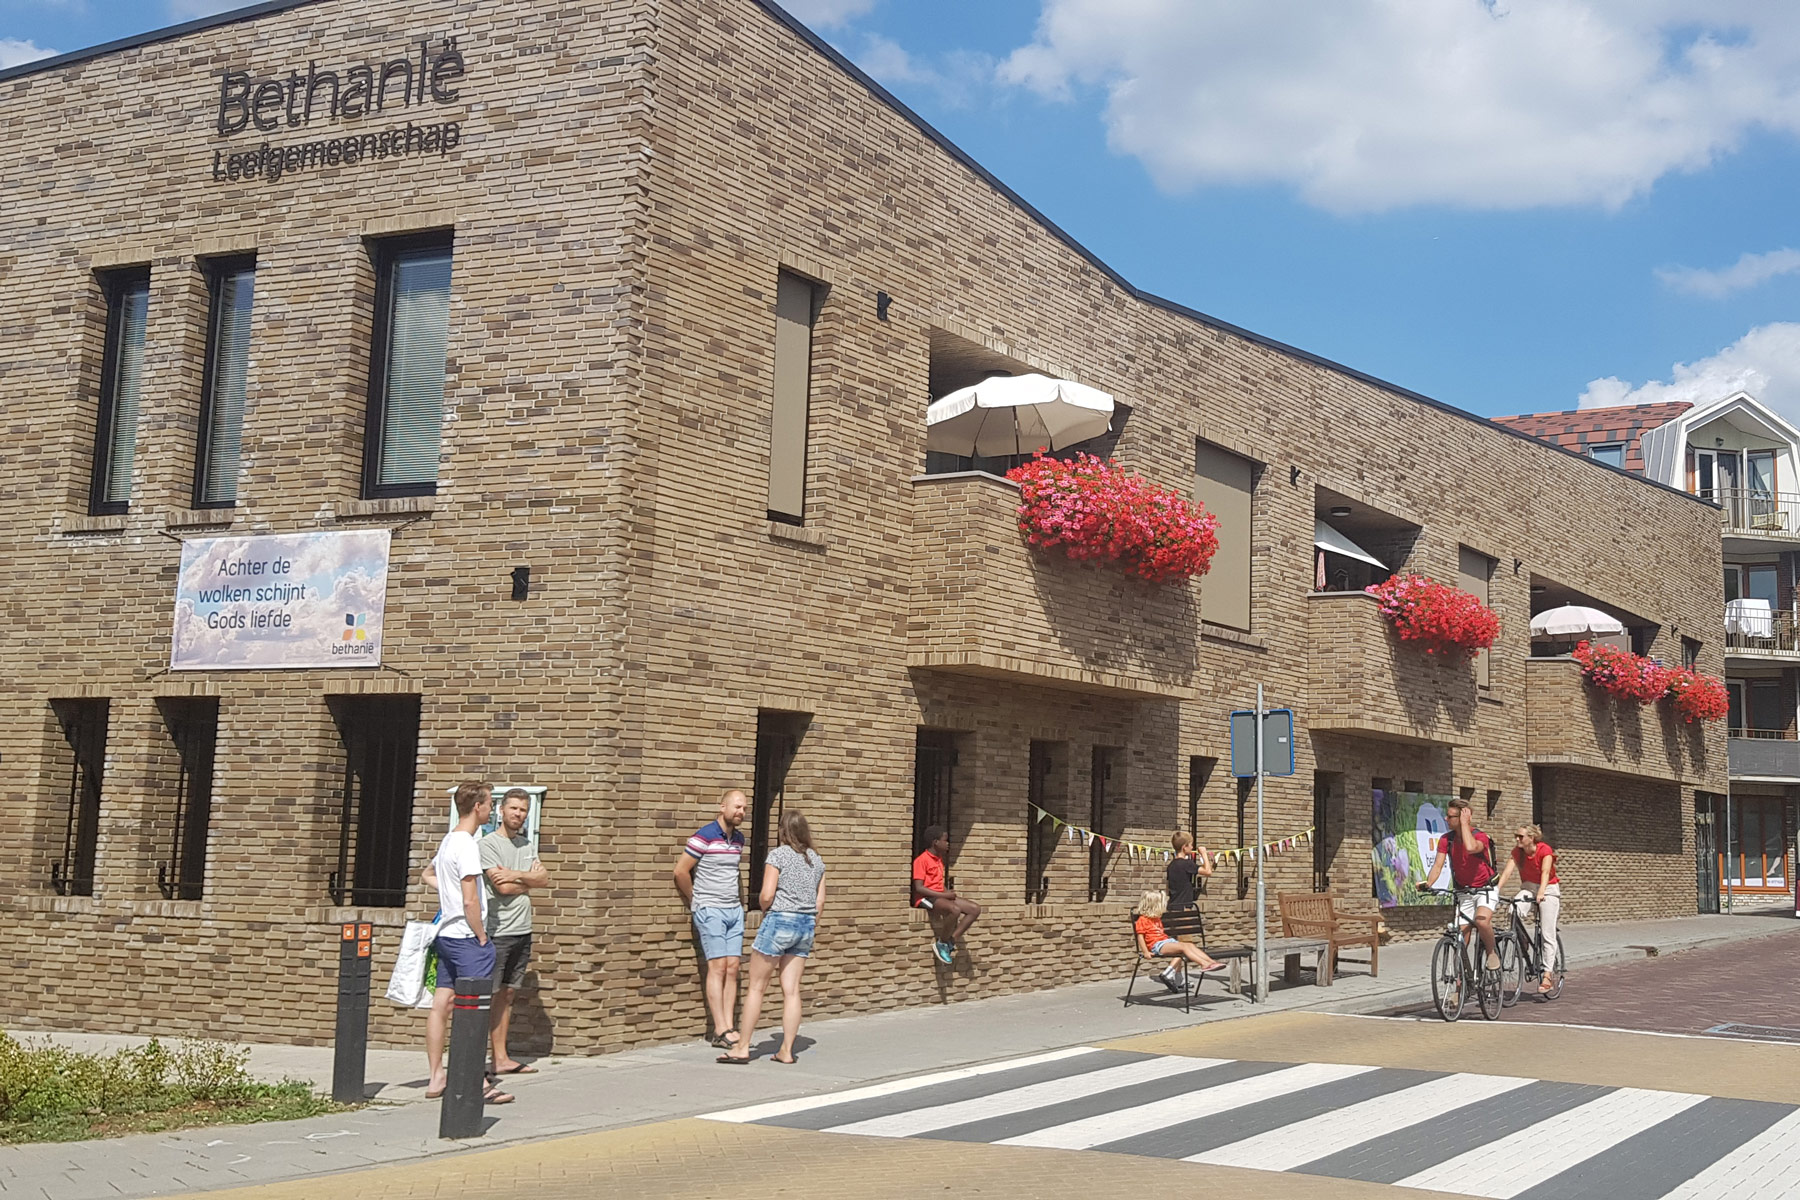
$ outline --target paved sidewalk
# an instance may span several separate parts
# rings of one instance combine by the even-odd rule
[[[1416,1002],[1424,996],[1430,941],[1385,946],[1379,980],[1350,965],[1331,988],[1277,985],[1265,1007],[1226,997],[1216,979],[1207,982],[1191,1016],[1182,1012],[1177,998],[1139,987],[1152,1002],[1123,1009],[1124,980],[1071,986],[1053,991],[821,1021],[803,1026],[800,1065],[789,1069],[758,1061],[746,1069],[717,1066],[711,1049],[696,1041],[594,1058],[550,1058],[537,1075],[507,1079],[517,1103],[491,1109],[487,1136],[467,1143],[436,1139],[438,1105],[423,1102],[423,1052],[373,1051],[369,1081],[382,1084],[376,1104],[356,1113],[271,1125],[215,1128],[113,1140],[98,1154],[92,1144],[0,1148],[0,1197],[29,1196],[58,1200],[164,1195],[283,1180],[437,1155],[466,1154],[501,1143],[613,1128],[843,1087],[907,1074],[1279,1011],[1375,1012]],[[1641,958],[1650,946],[1662,953],[1800,932],[1800,922],[1773,916],[1738,915],[1565,928],[1565,943],[1574,968]],[[329,1084],[330,1048],[257,1046],[251,1058],[257,1072]],[[62,1034],[62,1040],[89,1045],[130,1040]]]

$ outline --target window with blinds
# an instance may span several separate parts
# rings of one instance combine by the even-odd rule
[[[1195,447],[1195,496],[1217,519],[1218,547],[1210,569],[1201,582],[1201,617],[1208,623],[1249,631],[1252,626],[1252,513],[1257,464],[1251,460],[1198,438]]]
[[[373,347],[364,493],[369,498],[434,494],[436,490],[446,378],[452,247],[449,235],[434,236],[377,244],[376,253],[378,280],[375,343]]]
[[[814,323],[818,312],[820,285],[785,271],[778,274],[772,413],[767,518],[795,525],[803,523],[806,481],[810,371]]]
[[[1459,546],[1459,568],[1461,588],[1472,594],[1484,604],[1491,604],[1490,587],[1496,560],[1466,546]],[[1492,656],[1490,650],[1482,650],[1476,656],[1474,666],[1478,687],[1485,688],[1491,687]]]
[[[106,272],[99,278],[108,308],[89,510],[94,515],[126,513],[130,497],[142,378],[149,291],[149,269],[145,267]]]
[[[203,409],[197,453],[194,504],[196,508],[231,507],[236,501],[245,400],[255,271],[254,259],[229,259],[207,264],[210,299],[209,333],[203,385]]]

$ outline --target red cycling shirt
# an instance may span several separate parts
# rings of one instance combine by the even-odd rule
[[[1511,854],[1523,883],[1536,887],[1543,885],[1543,864],[1546,859],[1553,859],[1554,849],[1547,843],[1541,841],[1536,843],[1529,855],[1521,848],[1515,847]],[[1559,884],[1554,861],[1550,862],[1549,884]]]
[[[1438,842],[1438,852],[1450,856],[1452,878],[1457,887],[1482,888],[1488,886],[1497,876],[1491,864],[1491,842],[1486,832],[1476,831],[1473,836],[1477,844],[1477,851],[1471,855],[1465,851],[1461,835],[1456,833],[1445,834]]]

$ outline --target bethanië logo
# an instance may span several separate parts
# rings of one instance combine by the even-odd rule
[[[345,614],[345,628],[342,633],[341,640],[347,642],[352,641],[363,642],[367,641],[367,632],[365,626],[366,613]]]

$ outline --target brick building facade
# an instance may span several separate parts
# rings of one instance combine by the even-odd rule
[[[808,813],[831,868],[831,902],[809,981],[816,1014],[1032,989],[1120,971],[1129,905],[1161,866],[1029,834],[1028,801],[1108,835],[1157,846],[1190,825],[1205,844],[1240,846],[1255,815],[1226,765],[1226,713],[1267,692],[1298,715],[1298,772],[1267,785],[1270,839],[1319,825],[1319,846],[1269,860],[1269,894],[1323,886],[1368,908],[1371,787],[1478,796],[1490,829],[1542,814],[1568,865],[1570,914],[1590,918],[1692,913],[1694,797],[1724,789],[1724,736],[1717,728],[1639,728],[1527,659],[1532,586],[1569,587],[1651,617],[1654,648],[1697,637],[1701,668],[1720,672],[1718,515],[1707,505],[1135,290],[779,12],[752,0],[635,0],[569,5],[319,0],[264,7],[0,75],[0,115],[13,133],[0,182],[0,385],[8,415],[0,512],[12,574],[0,671],[0,783],[12,812],[0,849],[15,870],[13,966],[30,984],[0,1006],[7,1025],[327,1038],[338,920],[374,920],[382,979],[402,920],[433,906],[412,878],[444,829],[446,789],[468,777],[542,785],[549,891],[537,899],[536,991],[515,1027],[535,1047],[588,1052],[692,1035],[703,1023],[687,923],[667,876],[682,843],[727,785]],[[1111,450],[1146,477],[1201,494],[1196,458],[1242,463],[1251,523],[1203,582],[1157,590],[1026,550],[1010,485],[978,473],[924,475],[924,410],[933,396],[997,369],[1039,369],[1101,387],[1120,401]],[[380,669],[170,671],[172,605],[184,540],[391,529]],[[428,488],[379,485],[370,409],[392,260],[421,235],[452,258],[440,444]],[[1480,582],[1505,629],[1482,663],[1446,665],[1394,642],[1366,595],[1318,592],[1310,530],[1329,517],[1394,568]],[[255,255],[235,502],[197,506],[221,274]],[[935,967],[905,890],[918,805],[949,814],[956,885],[989,909],[954,967]],[[410,755],[392,871],[370,875],[369,739]],[[776,416],[784,278],[805,284],[802,444],[784,446]],[[102,422],[121,327],[142,329],[135,449],[120,480]],[[1249,932],[1249,872],[1223,866],[1204,902],[1217,939]],[[209,807],[196,835],[191,730],[212,720]],[[393,112],[354,114],[341,104],[359,63]],[[376,1040],[411,1043],[417,1020],[377,1006]],[[798,497],[778,513],[770,470],[797,461]],[[1437,911],[1396,911],[1402,934],[1436,924]]]

